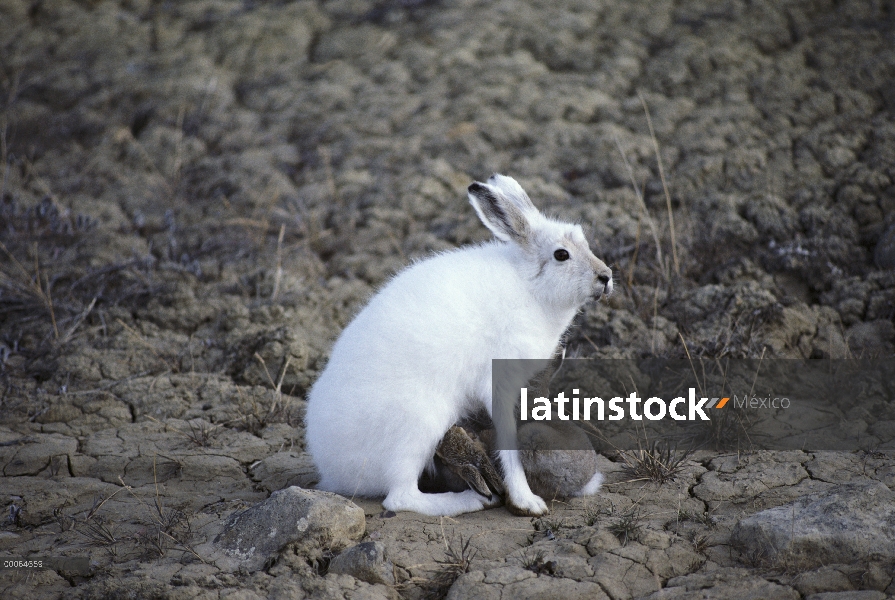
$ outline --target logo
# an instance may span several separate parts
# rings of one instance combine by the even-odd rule
[[[557,420],[566,421],[619,421],[626,418],[636,421],[648,420],[656,421],[668,418],[678,421],[712,420],[706,410],[719,410],[728,405],[732,397],[698,397],[695,388],[689,388],[687,397],[678,396],[669,402],[659,397],[651,397],[645,400],[632,393],[625,398],[617,396],[606,401],[599,397],[580,397],[579,389],[572,389],[572,397],[566,397],[565,392],[560,392],[552,401],[545,397],[536,397],[529,403],[528,388],[522,387],[520,391],[520,413],[522,421],[551,421],[555,415]],[[732,405],[741,408],[788,408],[790,404],[789,398],[748,396],[739,397],[734,395]]]

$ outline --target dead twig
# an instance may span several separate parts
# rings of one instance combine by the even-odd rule
[[[283,261],[283,242],[285,234],[285,223],[280,226],[277,244],[276,259],[276,266],[273,290],[271,296],[271,301],[276,301],[279,293],[283,271],[282,265]]]
[[[633,169],[628,160],[620,141],[617,136],[613,136],[617,147],[621,155],[629,176],[636,197],[639,203],[642,212],[646,219],[650,229],[656,249],[657,261],[660,266],[664,277],[668,280],[668,275],[665,268],[665,262],[663,257],[659,235],[656,225],[646,206],[641,189],[637,184],[634,175]]]
[[[41,279],[38,255],[35,248],[35,275],[33,279],[22,264],[2,242],[0,242],[0,248],[10,259],[26,283],[24,285],[20,284],[15,286],[23,289],[36,297],[43,303],[49,314],[52,323],[55,339],[59,340],[59,334],[52,299],[49,292],[49,279],[46,280],[46,291],[40,283]]]
[[[669,223],[670,238],[672,249],[672,256],[676,274],[680,276],[680,267],[677,250],[675,227],[671,203],[671,199],[665,175],[658,144],[654,131],[649,110],[644,96],[638,91],[638,95],[641,101],[646,116],[647,122],[657,161],[660,177],[664,192]]]
[[[74,320],[72,324],[59,341],[60,345],[67,343],[71,338],[76,330],[93,309],[97,301],[97,297],[94,297],[90,303]]]

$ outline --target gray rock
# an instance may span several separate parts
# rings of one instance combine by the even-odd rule
[[[381,542],[363,542],[347,549],[331,560],[329,568],[330,573],[350,575],[356,579],[373,584],[380,583],[393,586],[395,582],[393,563],[387,559],[387,551],[385,545]]]
[[[362,509],[348,500],[333,493],[304,489],[294,486],[273,493],[268,499],[230,517],[223,525],[223,531],[215,538],[211,548],[206,545],[203,549],[208,550],[209,558],[221,568],[231,570],[243,568],[249,571],[259,570],[287,544],[298,544],[299,550],[323,543],[329,548],[341,548],[360,538],[365,530],[365,517]]]
[[[806,597],[806,600],[885,600],[886,594],[882,592],[873,590],[830,592],[813,594]]]
[[[292,451],[282,451],[268,456],[255,465],[251,470],[251,475],[260,485],[268,490],[278,490],[293,485],[305,488],[309,488],[319,481],[319,476],[309,454],[304,452]]]
[[[578,581],[561,577],[541,576],[520,567],[501,567],[484,572],[476,571],[462,575],[453,585],[447,595],[447,600],[472,600],[509,598],[531,600],[561,598],[565,600],[605,600],[609,598],[597,583],[586,581]]]
[[[687,600],[696,597],[706,600],[722,600],[735,597],[740,600],[764,600],[770,598],[796,600],[801,597],[796,590],[754,575],[745,569],[722,567],[709,573],[695,573],[670,579],[664,588],[646,596],[646,600]]]
[[[829,592],[848,591],[852,590],[854,586],[845,573],[833,566],[826,566],[816,570],[801,572],[792,585],[804,596],[809,596],[823,592]]]
[[[880,482],[848,483],[828,491],[800,498],[794,502],[759,512],[740,521],[735,527],[730,541],[746,554],[770,563],[785,558],[788,564],[811,568],[834,563],[851,563],[857,560],[895,560],[895,493]]]

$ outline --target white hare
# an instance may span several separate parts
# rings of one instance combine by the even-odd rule
[[[556,221],[541,214],[518,183],[510,177],[495,174],[485,183],[474,182],[468,189],[469,199],[482,222],[494,233],[495,241],[438,254],[409,266],[390,281],[347,326],[333,348],[329,362],[309,393],[306,419],[308,448],[322,477],[317,488],[352,496],[385,496],[383,507],[392,511],[407,510],[429,515],[454,515],[487,507],[488,499],[473,491],[426,494],[419,491],[418,478],[433,461],[434,451],[451,425],[482,404],[493,417],[493,410],[512,411],[512,402],[492,402],[492,359],[551,359],[560,339],[585,301],[612,292],[611,270],[592,253],[580,226]],[[507,501],[517,513],[539,515],[547,511],[546,503],[529,489],[517,449],[515,425],[497,428],[498,456],[506,484]],[[501,421],[514,423],[512,416]]]

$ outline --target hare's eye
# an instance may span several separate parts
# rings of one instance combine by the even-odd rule
[[[569,259],[570,255],[568,251],[564,249],[560,248],[554,252],[554,257],[556,260],[561,262]]]

